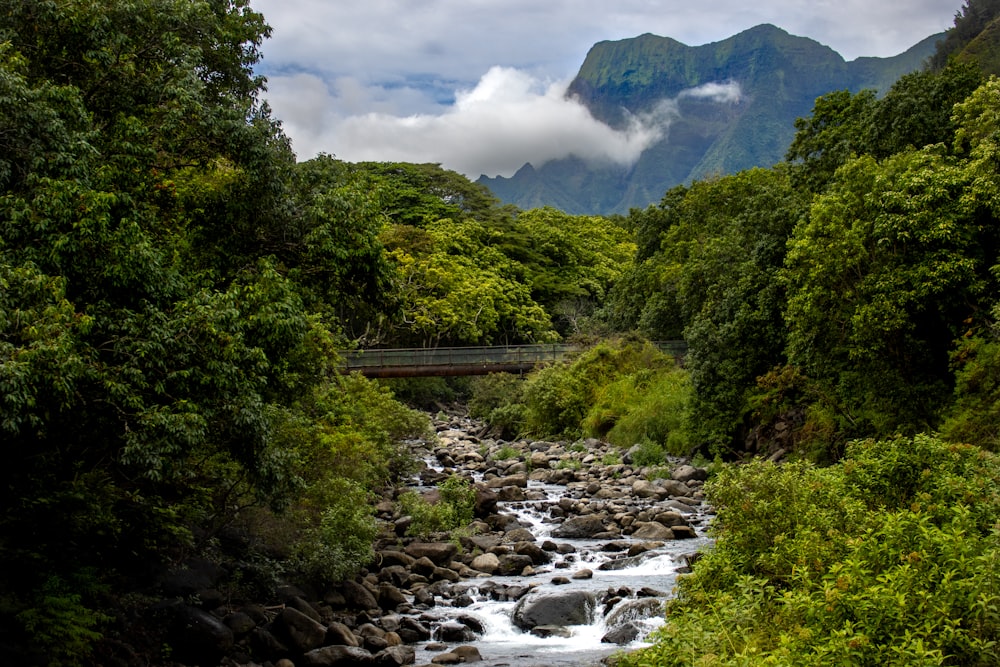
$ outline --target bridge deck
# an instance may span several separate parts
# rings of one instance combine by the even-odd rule
[[[357,371],[368,377],[379,378],[435,376],[481,375],[498,372],[527,372],[540,365],[554,363],[570,353],[583,350],[582,346],[563,344],[537,344],[527,345],[474,347],[408,348],[356,350],[345,352],[345,372]],[[668,341],[655,344],[663,351],[680,357],[686,350],[686,345],[681,341]]]

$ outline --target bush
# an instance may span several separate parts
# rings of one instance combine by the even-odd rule
[[[297,568],[317,583],[328,584],[340,581],[354,573],[370,561],[373,556],[373,543],[378,530],[370,500],[365,490],[358,483],[345,480],[339,480],[330,484],[334,503],[322,510],[318,525],[308,530],[294,547],[294,562]]]
[[[412,518],[407,534],[424,537],[436,532],[448,532],[469,524],[474,517],[475,499],[475,490],[466,479],[453,475],[438,486],[440,497],[439,502],[431,503],[414,491],[407,491],[400,496],[399,503],[401,513]]]
[[[693,575],[680,579],[678,597],[667,605],[668,622],[656,633],[653,647],[623,657],[621,665],[779,665],[826,664],[877,665],[998,665],[1000,630],[1000,458],[973,447],[949,445],[929,436],[850,443],[845,461],[825,469],[799,462],[780,465],[759,462],[724,468],[705,488],[718,513],[713,526],[717,545],[695,565]]]
[[[626,448],[637,442],[650,441],[664,446],[666,452],[676,455],[689,454],[690,442],[685,423],[691,389],[687,374],[682,370],[668,367],[652,370],[642,370],[624,377],[602,389],[583,422],[584,435],[605,438],[612,444]]]
[[[623,339],[616,341],[599,343],[574,359],[550,366],[529,376],[523,390],[527,428],[530,433],[541,436],[554,436],[575,439],[582,435],[585,428],[591,433],[602,436],[610,431],[623,416],[630,413],[637,399],[648,398],[652,381],[674,370],[673,359],[647,341],[636,339]],[[635,419],[624,427],[634,432],[645,431],[644,414],[648,417],[655,408],[651,407],[645,412],[640,400],[636,408]],[[671,411],[684,401],[668,399]],[[679,394],[675,392],[670,395],[676,398]]]
[[[499,437],[508,439],[516,437],[525,429],[525,407],[523,403],[523,391],[524,381],[522,377],[507,373],[496,373],[473,378],[470,383],[471,398],[469,404],[469,413],[472,417],[486,421],[495,429]]]

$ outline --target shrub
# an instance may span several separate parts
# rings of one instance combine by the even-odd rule
[[[321,511],[318,525],[306,531],[294,548],[294,562],[297,568],[316,582],[326,584],[337,582],[354,573],[370,561],[373,556],[373,542],[377,534],[377,527],[368,493],[358,484],[345,479],[329,483],[335,502]]]
[[[647,341],[636,339],[624,339],[598,344],[573,359],[543,369],[529,376],[523,390],[527,428],[529,432],[538,435],[577,438],[586,430],[599,437],[604,435],[649,392],[650,380],[674,370],[673,359]],[[628,426],[634,431],[644,430],[640,418]]]
[[[514,438],[522,433],[525,423],[525,409],[522,396],[524,382],[522,377],[508,373],[496,373],[473,378],[470,383],[471,398],[469,402],[469,413],[472,417],[483,420],[490,424],[502,438]]]
[[[776,665],[829,664],[874,665],[1000,665],[996,648],[1000,635],[1000,459],[975,447],[949,445],[929,436],[850,443],[845,461],[824,469],[800,462],[777,465],[759,462],[723,468],[705,488],[718,513],[713,526],[717,544],[694,567],[693,575],[680,579],[678,596],[667,605],[668,622],[656,633],[653,647],[622,658],[621,665]]]
[[[423,537],[436,532],[448,532],[464,526],[473,520],[475,505],[475,490],[466,479],[458,476],[452,476],[439,485],[440,501],[431,504],[415,491],[407,491],[400,496],[399,503],[401,513],[412,518],[408,534]]]

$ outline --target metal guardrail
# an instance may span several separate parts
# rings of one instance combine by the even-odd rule
[[[564,344],[536,344],[503,346],[375,349],[344,351],[345,362],[344,371],[359,371],[368,377],[390,377],[452,375],[472,375],[506,371],[519,372],[530,370],[540,364],[554,363],[570,353],[584,350],[583,346]],[[666,353],[682,356],[686,351],[686,344],[682,340],[653,343]]]

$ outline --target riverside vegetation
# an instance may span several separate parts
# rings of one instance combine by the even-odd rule
[[[503,207],[485,189],[435,165],[348,164],[326,155],[299,164],[260,94],[265,82],[252,72],[270,28],[245,0],[62,2],[0,0],[0,426],[4,451],[0,515],[0,657],[17,664],[132,665],[303,659],[320,631],[289,610],[312,592],[369,590],[374,543],[405,510],[416,533],[469,527],[469,498],[457,480],[430,498],[396,498],[417,465],[412,445],[434,437],[427,416],[409,407],[463,400],[502,437],[533,436],[588,450],[547,474],[571,476],[624,461],[653,470],[679,454],[716,473],[703,489],[716,511],[715,545],[682,581],[652,648],[620,658],[626,664],[997,664],[1000,606],[997,572],[1000,415],[1000,80],[988,78],[962,45],[988,46],[997,3],[968,0],[930,69],[903,77],[885,94],[830,92],[799,122],[785,163],[674,187],[654,206],[612,218]],[[494,376],[463,384],[427,381],[384,384],[338,373],[340,347],[538,342],[562,339],[595,344],[580,356],[523,378]],[[686,339],[689,352],[680,366],[645,341]],[[222,643],[186,647],[183,631],[195,625]],[[278,634],[312,637],[284,654],[266,638]],[[374,630],[356,613],[341,647]],[[256,609],[239,634],[220,617]],[[335,595],[318,605],[331,615],[348,601]],[[407,661],[408,652],[394,649],[379,660]],[[334,641],[331,621],[319,642]]]

